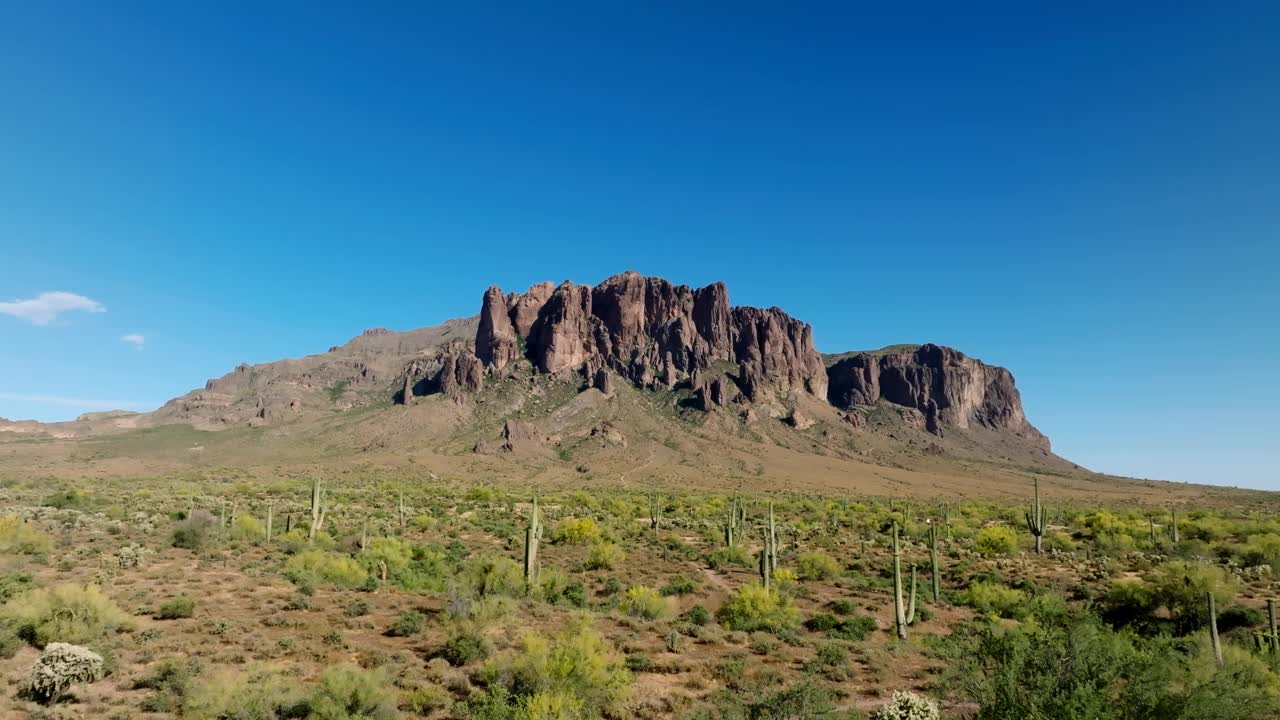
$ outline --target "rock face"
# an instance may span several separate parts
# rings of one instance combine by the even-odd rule
[[[997,430],[1010,432],[1048,448],[1048,440],[1026,420],[1012,374],[1004,368],[987,365],[954,349],[931,344],[916,347],[903,347],[868,353],[858,353],[842,358],[828,368],[828,398],[833,405],[847,410],[859,405],[872,405],[881,400],[917,410],[922,414],[925,429],[941,436],[946,427],[967,428],[974,424]]]
[[[491,372],[500,372],[519,354],[517,336],[525,339],[524,354],[539,372],[552,375],[582,370],[589,379],[606,367],[638,387],[668,389],[680,381],[719,362],[739,367],[737,382],[749,399],[755,400],[769,392],[805,392],[824,398],[828,379],[819,353],[815,350],[811,327],[778,309],[731,308],[725,286],[721,282],[697,289],[627,271],[592,287],[567,282],[551,290],[550,283],[535,285],[527,294],[503,296],[499,288],[489,288],[484,297],[474,353]]]

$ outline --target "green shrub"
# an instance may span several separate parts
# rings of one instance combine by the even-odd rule
[[[805,621],[805,627],[811,631],[824,633],[829,638],[854,641],[861,641],[866,639],[877,627],[875,619],[868,616],[856,615],[838,617],[825,613],[818,613]]]
[[[941,716],[937,704],[925,697],[910,691],[894,691],[889,701],[869,715],[871,720],[940,720]]]
[[[232,524],[230,530],[230,538],[237,540],[257,543],[265,539],[265,526],[263,522],[250,515],[238,515]]]
[[[456,578],[459,591],[472,597],[483,597],[493,595],[512,597],[523,597],[525,593],[525,585],[523,567],[510,558],[498,556],[479,556],[468,561]]]
[[[707,563],[713,569],[719,569],[731,566],[754,567],[754,558],[744,547],[736,546],[718,548],[707,556]]]
[[[388,582],[409,591],[442,591],[449,571],[448,561],[442,551],[426,546],[416,546],[400,538],[392,537],[378,537],[369,540],[366,549],[359,554],[359,560],[370,574],[375,575],[380,571],[380,562],[386,565]]]
[[[587,717],[594,717],[602,713],[615,714],[621,710],[630,693],[630,676],[621,657],[594,628],[582,621],[577,621],[568,629],[549,638],[539,633],[530,633],[523,638],[519,652],[499,669],[498,676],[509,679],[508,690],[517,697],[527,698],[549,693],[558,693],[574,699]],[[522,706],[528,708],[527,700]]]
[[[202,510],[197,510],[176,524],[172,537],[172,546],[180,548],[194,550],[198,550],[204,547],[213,537],[219,527],[219,520],[209,513]]]
[[[296,682],[288,681],[276,673],[256,668],[246,672],[235,669],[221,669],[208,673],[201,673],[188,690],[182,702],[182,717],[186,720],[270,720],[305,717],[309,703],[296,687]]]
[[[625,552],[615,543],[599,542],[592,545],[585,564],[588,570],[611,569],[625,561]]]
[[[552,535],[552,542],[559,544],[577,544],[582,545],[600,542],[603,538],[603,531],[593,518],[571,518],[563,521],[557,525]]]
[[[697,591],[697,584],[692,580],[682,575],[671,578],[660,590],[662,596],[684,596],[692,594]]]
[[[1019,542],[1019,536],[1014,530],[1006,526],[998,525],[992,525],[983,528],[976,533],[974,539],[974,548],[980,554],[987,557],[1002,556],[1010,555],[1017,550]]]
[[[967,589],[960,594],[960,603],[971,607],[980,613],[1008,618],[1015,617],[1027,599],[1026,593],[997,583],[978,580],[971,583]]]
[[[441,656],[454,666],[461,666],[487,658],[490,653],[489,644],[481,632],[474,626],[468,623],[460,623],[451,630],[442,651]]]
[[[384,634],[390,637],[406,637],[415,635],[421,632],[425,625],[426,618],[422,613],[415,611],[408,611],[398,616],[387,629]]]
[[[1107,590],[1100,603],[1100,614],[1108,622],[1116,626],[1144,625],[1152,621],[1151,615],[1156,606],[1152,585],[1138,578],[1122,578],[1113,582]]]
[[[741,587],[729,601],[718,610],[716,614],[719,622],[728,629],[749,632],[760,630],[775,633],[782,633],[792,630],[798,622],[798,611],[784,595],[767,590],[759,584],[751,584]]]
[[[711,614],[703,605],[695,605],[680,615],[681,620],[696,626],[705,626],[710,620]]]
[[[1155,605],[1166,607],[1180,632],[1189,632],[1204,625],[1207,614],[1206,593],[1213,592],[1218,607],[1226,607],[1234,600],[1239,588],[1239,581],[1220,568],[1193,562],[1175,560],[1167,562],[1155,568],[1147,577],[1152,586],[1152,598]]]
[[[621,609],[629,615],[646,619],[653,620],[665,615],[667,608],[666,600],[653,588],[642,586],[634,586],[629,588],[620,604]]]
[[[132,628],[133,620],[107,598],[96,586],[65,584],[47,588],[38,588],[19,595],[0,607],[0,626],[7,625],[16,629],[17,634],[41,649],[50,642],[60,642],[77,645],[93,645],[113,630]]]
[[[0,575],[0,605],[14,597],[34,588],[35,584],[32,575],[25,573],[10,574]]]
[[[132,689],[139,690],[145,689],[155,691],[141,702],[141,709],[148,712],[174,713],[181,707],[192,683],[193,675],[191,664],[170,659],[158,663],[151,672],[134,683]]]
[[[362,599],[358,599],[351,602],[345,610],[345,614],[350,617],[359,617],[367,615],[370,610],[370,606],[367,600]]]
[[[162,620],[189,618],[193,617],[195,604],[190,597],[180,596],[164,603],[160,607],[155,618]]]
[[[48,552],[51,546],[51,542],[48,536],[37,527],[14,516],[0,516],[0,554],[31,555],[42,555]]]
[[[815,581],[828,580],[836,576],[840,571],[840,565],[836,560],[824,552],[815,550],[803,553],[797,557],[795,565],[797,576],[802,580],[810,580]]]
[[[396,707],[396,695],[384,670],[380,669],[365,670],[351,665],[341,665],[325,671],[321,676],[319,686],[308,701],[309,711],[307,720],[394,720],[399,717]]]
[[[308,550],[289,557],[285,565],[285,574],[293,583],[316,585],[322,583],[344,588],[357,588],[363,586],[369,574],[359,561],[349,556],[338,555],[320,550]]]

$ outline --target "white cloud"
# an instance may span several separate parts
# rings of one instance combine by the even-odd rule
[[[130,401],[109,401],[80,399],[56,396],[6,393],[0,392],[0,400],[9,400],[33,403],[95,409],[125,409],[143,407],[145,403]]]
[[[105,312],[106,308],[96,301],[77,294],[59,291],[42,293],[36,297],[31,299],[0,303],[0,313],[26,320],[32,324],[42,326],[52,324],[62,312],[83,311],[93,313]]]
[[[120,338],[122,342],[133,344],[136,350],[143,351],[145,344],[145,335],[135,333],[125,335]]]

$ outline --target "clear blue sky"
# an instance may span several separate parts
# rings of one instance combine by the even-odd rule
[[[447,3],[469,11],[321,3],[0,3],[0,416],[55,420],[107,406],[153,407],[235,366],[324,350],[373,325],[404,330],[474,313],[487,284],[518,290],[543,279],[595,282],[628,267],[693,285],[724,279],[736,304],[778,305],[812,323],[823,352],[934,340],[1014,370],[1030,417],[1067,457],[1098,470],[1150,477],[1280,488],[1275,453],[1280,447],[1280,7],[1275,3],[923,3],[831,4]]]

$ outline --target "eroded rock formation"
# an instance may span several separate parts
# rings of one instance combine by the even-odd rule
[[[698,371],[710,369],[718,362],[739,366],[739,384],[750,399],[759,399],[766,391],[802,391],[825,398],[827,378],[821,357],[814,347],[811,327],[776,308],[730,308],[726,287],[721,282],[697,289],[628,271],[592,287],[567,282],[553,289],[546,283],[534,286],[527,294],[503,296],[500,288],[489,288],[484,297],[474,353],[492,372],[500,372],[518,356],[522,337],[525,355],[539,372],[553,375],[581,370],[589,377],[606,367],[640,388],[669,388]]]
[[[828,369],[828,398],[833,405],[847,410],[859,405],[873,405],[881,400],[920,411],[925,429],[941,436],[946,427],[967,428],[974,424],[1019,435],[1048,448],[1048,440],[1026,420],[1012,374],[1005,368],[988,365],[951,348],[927,344],[919,347],[898,347],[875,352],[858,353],[841,358]]]

